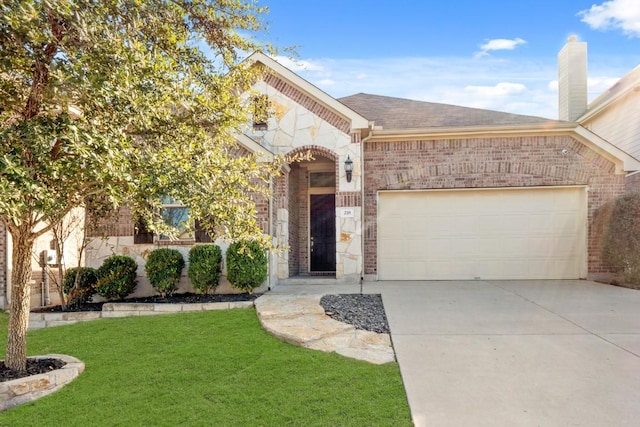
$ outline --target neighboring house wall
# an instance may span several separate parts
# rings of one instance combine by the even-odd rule
[[[632,91],[624,97],[616,101],[614,105],[591,118],[581,123],[585,127],[634,157],[640,159],[640,114],[640,97],[637,92]]]
[[[525,136],[521,137],[492,137],[461,139],[445,139],[390,142],[367,141],[364,146],[365,171],[365,274],[377,274],[377,191],[382,190],[437,189],[505,187],[521,187],[575,185],[588,185],[588,219],[591,226],[596,210],[602,205],[624,191],[623,175],[615,175],[615,165],[569,136]],[[588,239],[588,271],[591,276],[607,272],[600,260],[598,241],[593,227],[589,226]],[[567,154],[562,153],[563,148],[568,150]]]
[[[589,111],[585,115],[586,119],[580,120],[583,126],[637,159],[640,159],[640,118],[640,97],[637,86],[635,90],[631,90],[600,111],[594,112],[591,118]],[[610,90],[615,90],[618,85],[629,85],[633,87],[635,80],[637,85],[640,69],[636,68]],[[626,187],[628,192],[640,191],[640,178],[637,173],[626,178]]]

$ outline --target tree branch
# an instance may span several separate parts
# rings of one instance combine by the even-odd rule
[[[63,35],[64,27],[59,20],[58,21],[52,12],[48,12],[48,17],[51,27],[54,40],[45,45],[41,57],[35,61],[33,75],[33,79],[27,101],[22,115],[24,121],[28,121],[37,115],[40,111],[43,95],[46,87],[49,81],[49,68],[54,57],[58,50],[59,43]]]

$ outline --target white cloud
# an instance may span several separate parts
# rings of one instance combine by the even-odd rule
[[[495,39],[489,40],[485,43],[480,46],[480,51],[475,53],[475,57],[488,56],[490,51],[501,50],[514,50],[518,45],[527,43],[526,41],[520,38],[513,39]]]
[[[320,72],[324,71],[323,66],[319,64],[312,61],[306,60],[302,60],[292,59],[288,57],[284,56],[276,56],[274,59],[279,63],[293,72],[308,71]]]
[[[523,93],[527,89],[525,85],[518,83],[500,82],[493,86],[467,86],[464,88],[465,92],[481,97],[485,97],[508,96]]]
[[[336,83],[334,80],[330,79],[323,79],[319,81],[318,80],[318,85],[323,86],[332,86]]]
[[[620,29],[626,34],[632,37],[640,37],[640,1],[636,0],[610,0],[598,5],[596,4],[592,5],[590,9],[581,11],[577,14],[582,17],[582,21],[588,24],[591,28],[599,30]]]

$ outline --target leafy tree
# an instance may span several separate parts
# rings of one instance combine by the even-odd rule
[[[617,279],[627,286],[640,289],[640,192],[622,195],[602,207],[598,213],[597,220],[600,224],[601,232],[601,256],[604,263],[617,275]]]
[[[35,239],[51,230],[72,208],[115,209],[125,205],[154,229],[164,233],[158,213],[161,196],[169,196],[185,204],[211,235],[227,234],[230,238],[261,237],[251,195],[267,193],[265,183],[280,170],[279,160],[266,164],[251,156],[238,156],[233,135],[250,114],[244,94],[260,70],[240,61],[243,53],[271,47],[259,45],[250,35],[263,29],[260,17],[266,11],[251,0],[0,0],[0,218],[13,236],[13,268],[6,366],[24,371],[26,364],[26,337],[29,307],[30,257]],[[206,56],[198,45],[210,50]]]

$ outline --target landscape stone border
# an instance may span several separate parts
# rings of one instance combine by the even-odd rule
[[[72,381],[83,372],[85,368],[85,364],[77,358],[71,356],[59,354],[50,354],[46,355],[29,357],[32,359],[58,359],[67,363],[64,367],[45,373],[3,382],[0,382],[0,411],[4,411],[19,405],[32,401],[49,394],[53,393]]]
[[[230,302],[196,303],[178,303],[174,304],[158,303],[104,303],[102,311],[74,312],[30,313],[29,326],[29,330],[31,330],[64,325],[104,318],[116,318],[149,315],[156,315],[182,312],[205,311],[221,310],[243,308],[250,308],[254,306],[253,301],[234,301]]]
[[[328,316],[320,304],[321,295],[299,295],[265,294],[255,300],[255,305],[259,320],[266,331],[285,342],[307,348],[327,352],[335,352],[346,357],[362,360],[376,364],[382,364],[396,361],[390,335],[357,329],[352,325],[335,320]]]

